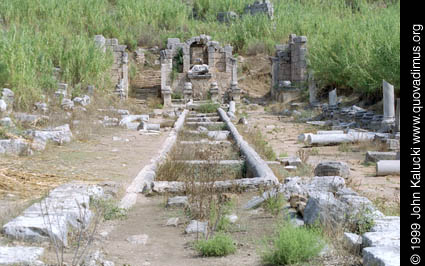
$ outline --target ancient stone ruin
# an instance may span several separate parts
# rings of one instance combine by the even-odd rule
[[[272,80],[271,95],[273,99],[282,102],[287,102],[293,99],[301,87],[306,87],[308,79],[307,74],[307,61],[306,57],[307,51],[307,38],[304,36],[297,36],[294,34],[290,34],[288,44],[276,45],[276,53],[274,57],[271,57],[272,67]]]
[[[245,7],[244,12],[246,14],[254,15],[259,14],[266,14],[271,19],[273,19],[274,14],[274,10],[273,5],[269,0],[264,0],[262,1],[256,1],[252,4]]]
[[[105,53],[109,49],[113,54],[114,61],[113,65],[111,69],[111,81],[116,84],[114,93],[117,94],[120,99],[126,99],[128,96],[129,83],[128,70],[128,53],[125,51],[127,47],[126,45],[119,45],[118,40],[116,39],[107,39],[101,35],[96,35],[94,39],[97,46]]]
[[[185,95],[185,100],[194,99],[207,99],[212,83],[217,84],[213,88],[219,93],[217,98],[221,101],[225,98],[235,98],[237,101],[240,91],[237,85],[237,60],[233,58],[231,46],[220,46],[218,42],[212,41],[210,36],[204,35],[191,38],[185,42],[181,42],[178,38],[168,38],[167,49],[161,51],[161,90],[163,97],[165,107],[170,105],[169,94],[178,92]]]

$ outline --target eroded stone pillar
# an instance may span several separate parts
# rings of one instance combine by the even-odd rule
[[[213,102],[219,102],[219,90],[217,82],[212,82],[214,83],[211,83],[210,87],[210,91],[211,99]]]
[[[241,90],[238,86],[238,84],[239,83],[235,82],[231,84],[231,92],[233,101],[237,102],[235,103],[240,103],[240,98]]]
[[[166,86],[163,90],[161,90],[163,98],[163,106],[166,107],[171,107],[172,103],[171,97],[172,91],[170,86]]]
[[[192,84],[191,82],[187,82],[184,84],[184,88],[183,92],[184,96],[184,101],[185,103],[189,102],[192,98],[193,93]]]
[[[335,88],[334,90],[330,91],[329,94],[329,106],[336,106],[337,104],[337,92]]]
[[[394,89],[393,85],[390,84],[384,80],[383,81],[383,104],[384,112],[383,123],[386,124],[391,124],[395,122],[395,117],[394,96]]]

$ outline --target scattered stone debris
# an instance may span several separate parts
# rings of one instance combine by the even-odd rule
[[[202,233],[205,235],[207,234],[208,230],[208,222],[203,222],[195,220],[191,220],[190,224],[186,227],[185,232],[186,234],[197,233]]]
[[[167,207],[186,207],[188,204],[188,200],[187,196],[178,196],[170,198],[169,198],[167,202]]]
[[[0,246],[0,265],[21,265],[42,266],[46,265],[39,259],[43,256],[44,248],[38,247],[28,247],[22,246],[8,247],[4,247]]]
[[[68,183],[58,187],[50,192],[48,196],[39,203],[35,203],[26,209],[21,215],[10,221],[3,226],[3,231],[6,236],[16,239],[27,241],[33,241],[40,242],[49,241],[49,238],[53,238],[57,241],[67,246],[67,235],[69,230],[68,225],[74,228],[78,228],[82,226],[87,226],[93,216],[89,209],[90,199],[92,197],[98,198],[103,196],[103,191],[101,187],[75,183]]]
[[[179,218],[177,217],[172,217],[174,218],[169,218],[166,223],[166,226],[172,226],[177,227],[179,223]]]

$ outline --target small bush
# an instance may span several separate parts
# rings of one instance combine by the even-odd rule
[[[210,102],[211,103],[208,103],[200,105],[199,110],[200,113],[212,113],[217,111],[217,108],[219,108],[219,104]]]
[[[235,246],[231,237],[225,234],[221,233],[217,233],[215,236],[207,240],[202,240],[198,241],[195,245],[195,249],[203,256],[225,256],[234,253],[236,250],[236,246]]]
[[[280,224],[277,230],[276,235],[271,241],[271,246],[268,246],[262,255],[262,260],[265,265],[281,265],[294,264],[307,261],[318,255],[323,248],[325,243],[321,236],[321,232],[317,228],[298,227],[294,226],[291,222]]]
[[[283,208],[285,203],[285,201],[282,194],[278,193],[276,193],[276,195],[269,197],[265,200],[263,204],[263,208],[268,212],[275,216],[278,215]]]
[[[124,209],[117,206],[117,202],[115,200],[109,199],[96,199],[91,202],[101,211],[102,215],[103,213],[103,218],[105,221],[119,219],[125,219],[127,216],[127,210]]]

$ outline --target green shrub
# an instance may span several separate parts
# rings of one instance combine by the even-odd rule
[[[307,261],[318,255],[323,248],[325,243],[318,228],[297,227],[290,222],[286,222],[278,226],[275,236],[271,240],[271,245],[267,245],[265,250],[262,254],[262,260],[265,265],[283,265],[294,264]]]
[[[207,240],[199,240],[195,245],[195,249],[203,256],[225,256],[233,253],[236,251],[236,247],[231,237],[225,234],[221,233],[217,233],[211,238]]]
[[[105,221],[119,219],[125,219],[127,216],[127,210],[119,207],[118,206],[116,201],[112,199],[95,199],[91,201],[97,210],[98,209],[102,214]]]
[[[278,215],[283,208],[285,204],[285,200],[282,194],[280,193],[276,193],[276,195],[268,197],[263,203],[263,209],[275,216]]]

